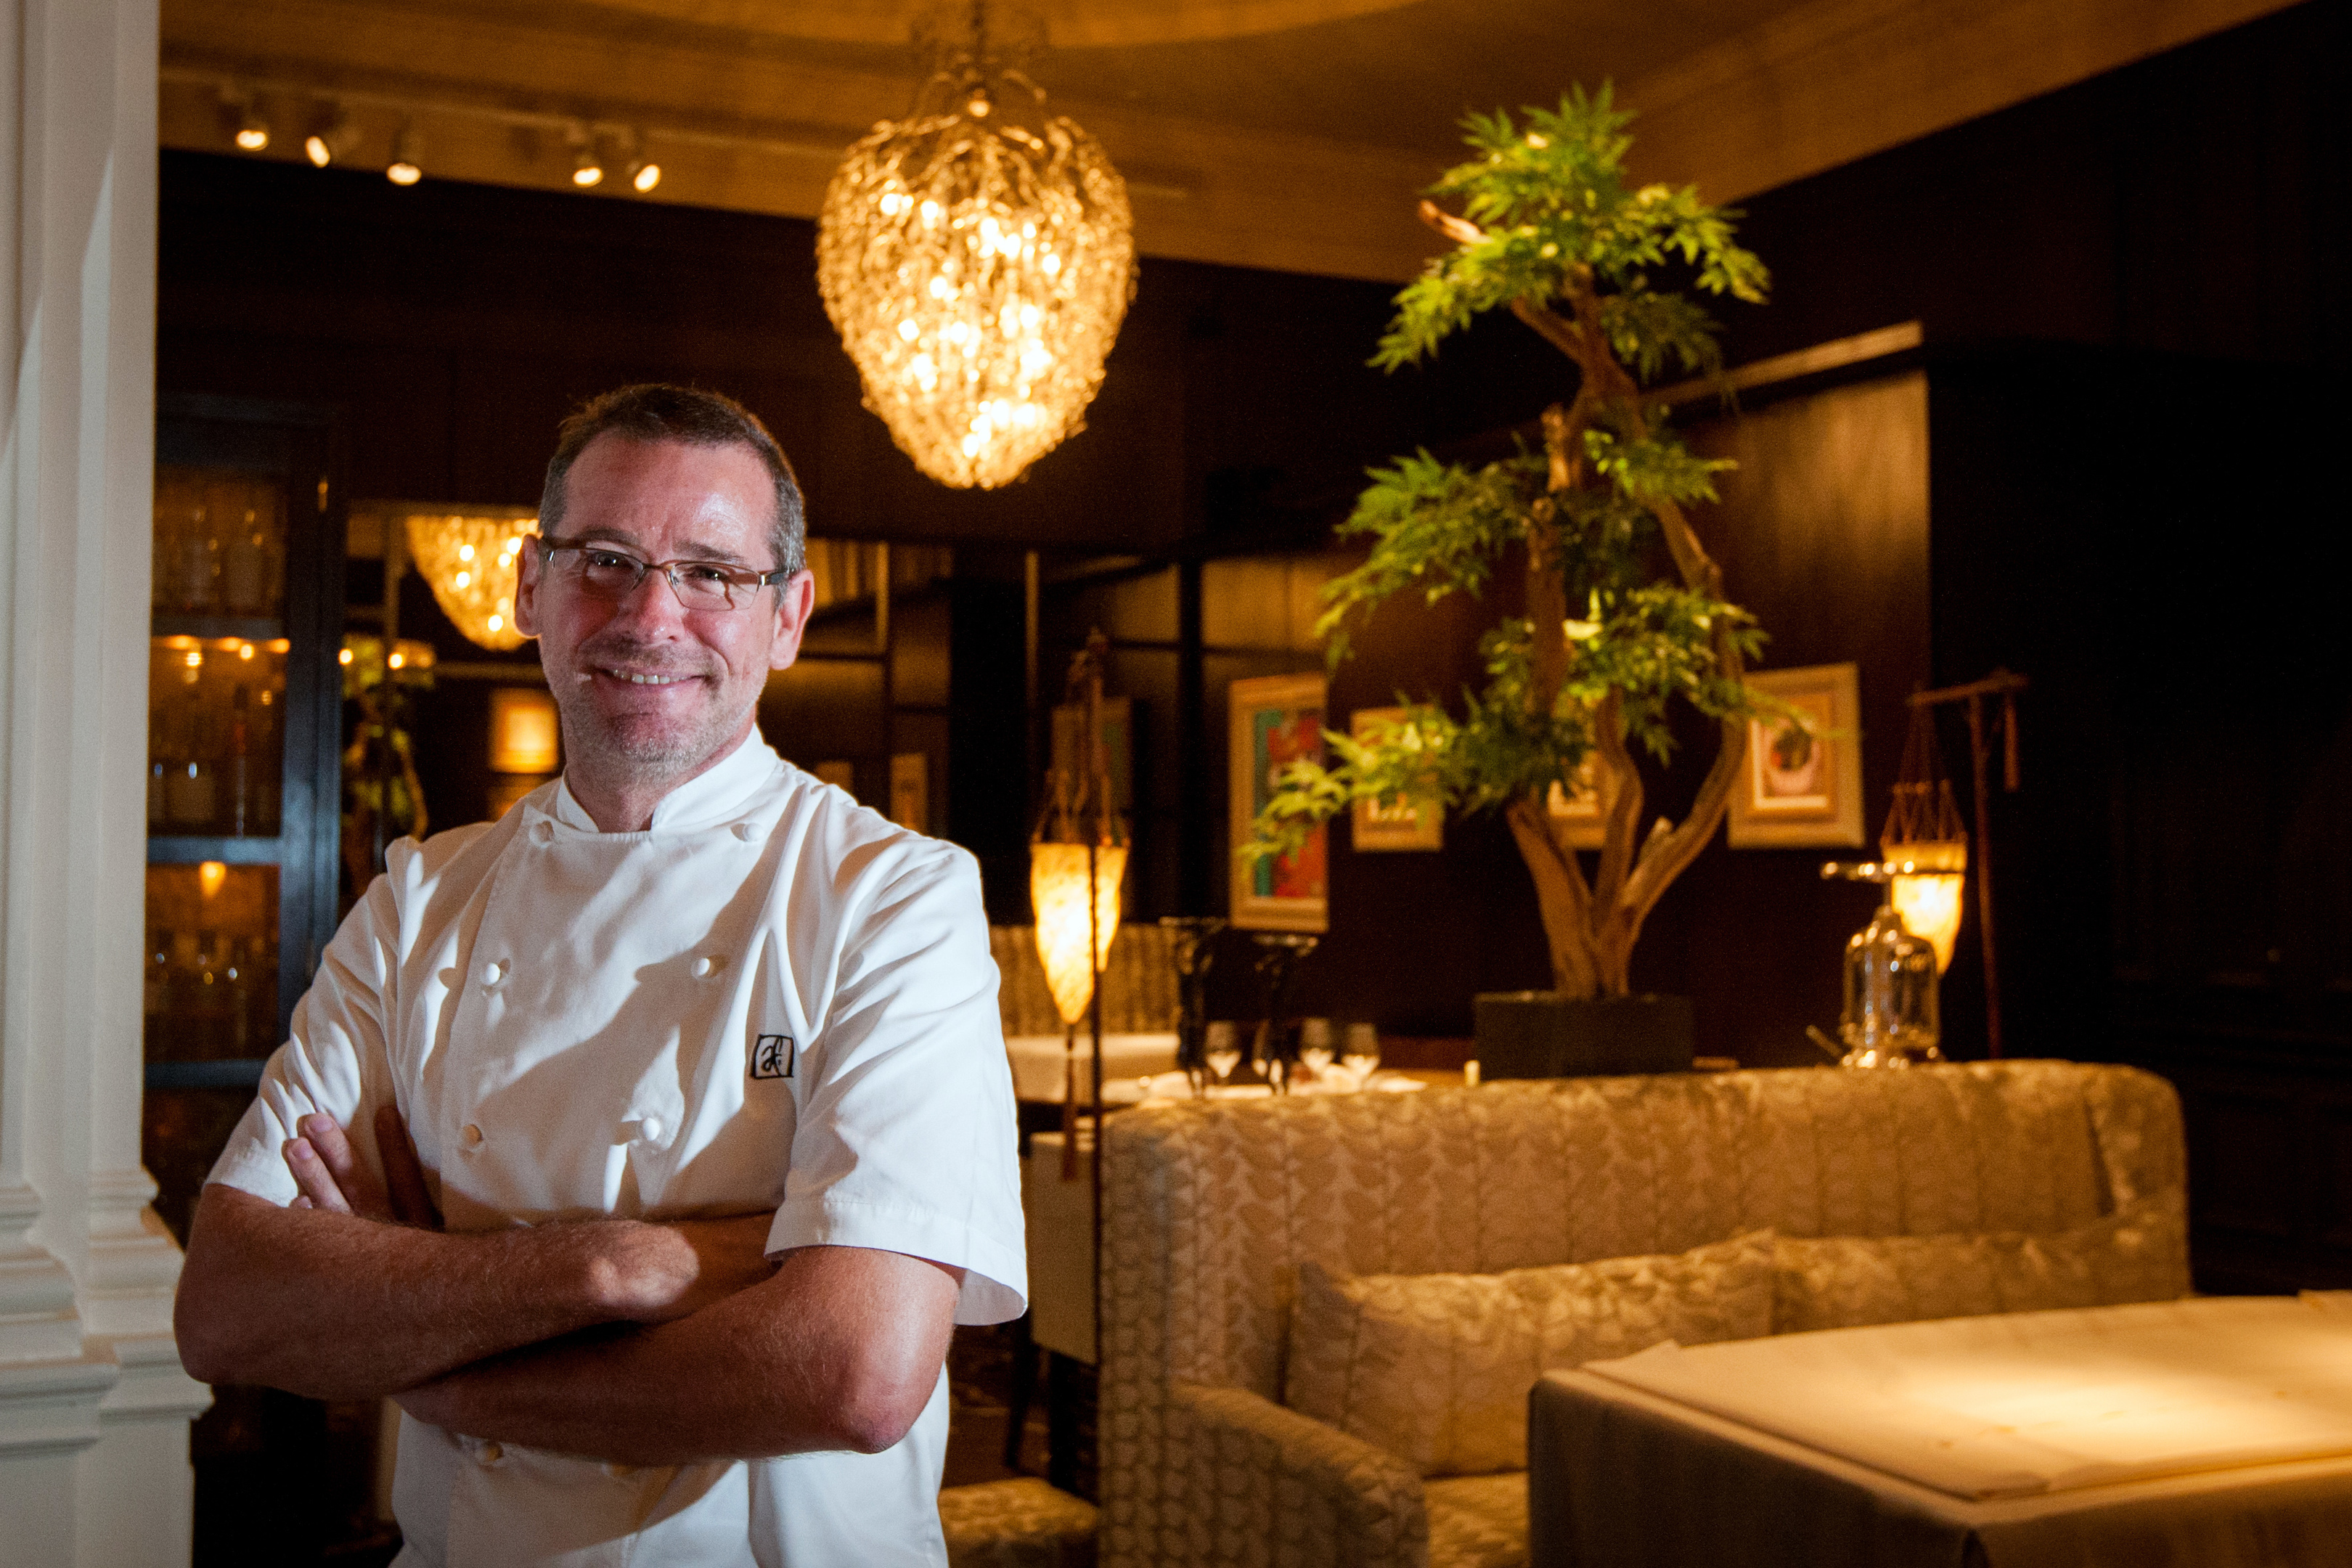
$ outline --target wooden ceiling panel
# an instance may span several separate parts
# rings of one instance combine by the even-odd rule
[[[1717,0],[1704,6],[1607,0],[1045,0],[1041,9],[1064,41],[1034,66],[1052,104],[1097,136],[1131,183],[1139,246],[1152,255],[1386,280],[1412,276],[1437,243],[1411,221],[1413,195],[1460,153],[1456,121],[1464,110],[1553,101],[1568,84],[1614,79],[1622,101],[1640,110],[1635,160],[1642,177],[1697,184],[1710,199],[1735,200],[2024,100],[2281,7],[2282,0]],[[234,128],[222,95],[249,97],[277,132],[267,157],[299,157],[300,137],[341,101],[362,132],[351,159],[381,167],[401,126],[414,124],[426,176],[565,189],[583,135],[614,163],[641,147],[665,172],[650,199],[812,216],[840,152],[877,120],[904,113],[918,80],[911,49],[891,40],[917,7],[888,0],[164,0],[161,132],[166,146],[227,152]]]

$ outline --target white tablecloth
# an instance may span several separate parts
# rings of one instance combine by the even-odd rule
[[[1545,1376],[1530,1398],[1530,1561],[1543,1568],[1801,1562],[1814,1565],[1982,1562],[1995,1568],[2352,1564],[2352,1316],[2315,1302],[2258,1297],[1886,1326],[1658,1352]]]
[[[1064,1036],[1012,1036],[1005,1040],[1018,1100],[1058,1104],[1063,1100],[1066,1069]],[[1170,1032],[1106,1035],[1104,1041],[1105,1086],[1174,1070],[1178,1037]],[[1078,1099],[1082,1104],[1091,1100],[1092,1037],[1081,1030],[1076,1051]]]

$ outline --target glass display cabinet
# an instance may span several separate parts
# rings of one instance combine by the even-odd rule
[[[148,724],[143,1160],[161,1188],[155,1207],[183,1241],[194,1195],[250,1095],[335,925],[340,821],[340,647],[344,527],[335,430],[324,409],[235,399],[166,395],[158,399]]]

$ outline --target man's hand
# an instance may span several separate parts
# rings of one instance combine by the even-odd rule
[[[296,1127],[299,1135],[287,1141],[282,1154],[301,1192],[289,1206],[299,1209],[314,1208],[374,1221],[438,1230],[442,1221],[432,1202],[421,1165],[396,1106],[384,1105],[374,1115],[374,1129],[385,1177],[381,1184],[358,1159],[342,1127],[331,1116],[317,1112],[300,1119]]]

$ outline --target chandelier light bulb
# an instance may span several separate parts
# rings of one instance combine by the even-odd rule
[[[984,89],[966,82],[948,111],[883,122],[850,150],[827,187],[818,226],[818,276],[824,306],[862,379],[866,401],[923,473],[950,487],[991,489],[1010,483],[1083,425],[1134,288],[1134,251],[1126,184],[1097,142],[1067,117],[1046,117],[1034,131],[1013,122]]]

